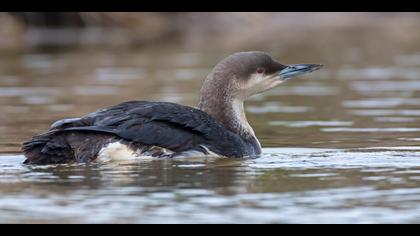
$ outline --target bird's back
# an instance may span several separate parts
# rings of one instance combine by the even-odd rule
[[[220,123],[204,112],[195,108],[167,102],[131,101],[113,106],[109,108],[96,111],[80,118],[66,119],[55,122],[47,133],[36,136],[23,144],[23,152],[27,158],[26,163],[42,164],[49,163],[85,162],[96,159],[101,150],[107,145],[117,142],[123,143],[134,150],[148,151],[153,147],[158,147],[170,150],[174,155],[190,151],[196,151],[206,154],[212,152],[223,156],[238,157],[257,154],[259,153],[252,140],[245,140],[237,134],[228,130]]]

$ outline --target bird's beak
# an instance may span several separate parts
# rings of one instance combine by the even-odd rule
[[[300,75],[312,72],[321,68],[324,65],[316,64],[293,64],[295,65],[290,65],[278,72],[278,73],[282,80],[286,80],[298,75]]]

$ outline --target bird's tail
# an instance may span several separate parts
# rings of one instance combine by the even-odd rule
[[[59,164],[75,162],[85,162],[96,159],[98,153],[103,146],[111,141],[114,137],[109,134],[97,133],[92,132],[64,131],[56,130],[41,134],[33,137],[29,140],[23,143],[22,150],[27,159],[23,162],[26,164]]]

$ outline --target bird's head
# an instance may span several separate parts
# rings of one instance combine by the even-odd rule
[[[277,86],[289,79],[299,75],[301,75],[312,72],[321,68],[323,65],[315,64],[302,64],[284,65],[275,60],[265,52],[253,51],[249,52],[241,52],[230,55],[217,64],[205,82],[205,85],[213,83],[217,85],[220,89],[227,88],[226,92],[227,92],[234,97],[243,100],[252,95],[264,92]]]

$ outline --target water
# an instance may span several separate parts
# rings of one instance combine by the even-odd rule
[[[319,149],[313,148],[266,148],[261,158],[244,160],[217,159],[209,160],[175,160],[133,161],[84,165],[34,167],[21,165],[23,158],[19,156],[9,156],[1,158],[0,167],[3,171],[0,175],[1,195],[0,208],[2,213],[0,217],[0,222],[29,222],[38,223],[47,222],[102,223],[112,222],[121,223],[240,223],[244,222],[267,223],[417,223],[420,216],[420,191],[418,184],[420,177],[418,162],[420,155],[418,151],[391,150],[384,149],[380,151]]]
[[[117,48],[98,48],[10,51],[0,55],[0,222],[15,223],[25,222],[88,223],[420,223],[420,63],[420,45],[383,38],[374,45],[368,40],[359,40],[358,34],[374,40],[376,35],[347,33],[342,33],[339,40],[288,42],[273,42],[257,49],[267,51],[285,63],[322,63],[325,68],[312,74],[292,80],[269,92],[252,97],[246,104],[247,116],[264,148],[261,158],[236,160],[226,159],[151,160],[39,167],[22,165],[23,157],[20,153],[20,142],[46,129],[55,120],[83,115],[99,108],[134,99],[170,101],[194,106],[197,102],[197,94],[202,81],[215,63],[232,51],[224,49],[201,51],[170,45],[159,47],[125,49]],[[237,50],[250,50],[246,47]]]

